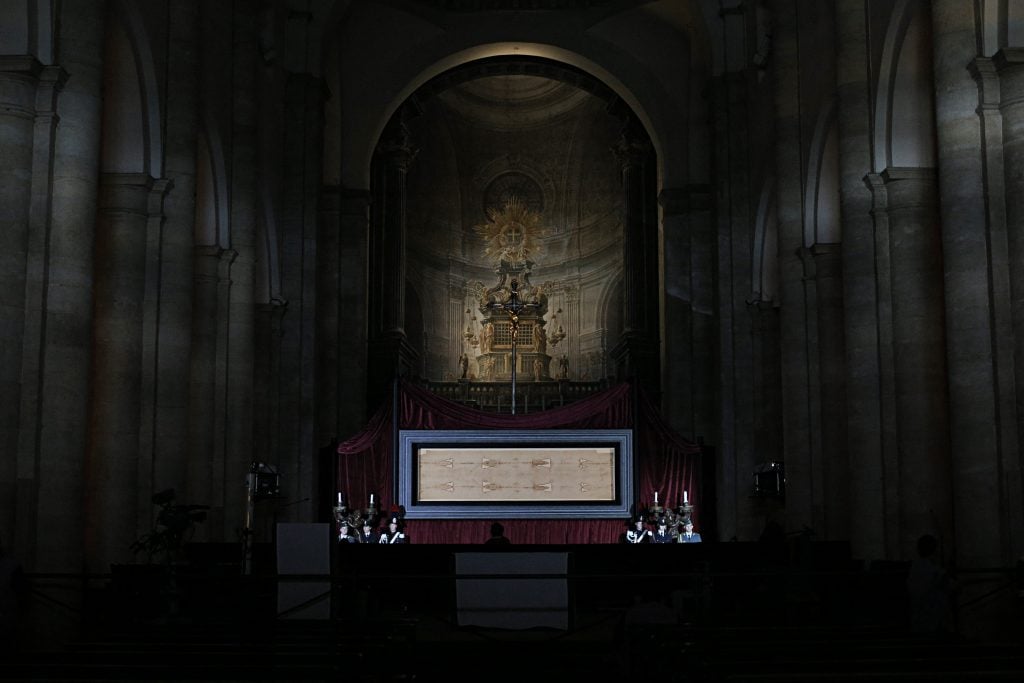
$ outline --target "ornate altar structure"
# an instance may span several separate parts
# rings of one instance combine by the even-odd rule
[[[479,310],[482,315],[477,360],[481,380],[487,381],[507,381],[512,375],[512,350],[513,334],[516,334],[516,374],[520,381],[542,381],[552,379],[550,372],[551,357],[547,352],[547,337],[544,316],[547,311],[547,299],[542,288],[529,284],[529,262],[521,268],[503,268],[509,264],[503,263],[499,283],[485,291],[479,302]],[[513,318],[503,307],[513,299],[513,291],[519,299],[532,303]]]
[[[522,381],[551,381],[551,357],[547,352],[548,337],[544,317],[547,312],[547,297],[542,286],[534,285],[530,280],[533,264],[530,255],[539,249],[539,239],[543,234],[539,216],[513,195],[500,211],[489,211],[490,222],[477,227],[477,232],[487,240],[485,256],[495,262],[497,283],[487,289],[481,282],[477,289],[477,304],[481,317],[476,349],[476,361],[479,379],[492,382],[510,380],[513,375],[512,361],[515,357],[515,375]],[[513,334],[516,348],[513,354]]]

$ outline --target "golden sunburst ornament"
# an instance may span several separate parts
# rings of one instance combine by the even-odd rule
[[[544,236],[545,231],[541,224],[541,217],[539,213],[532,211],[517,196],[511,196],[501,210],[491,208],[487,211],[489,222],[475,226],[475,230],[485,241],[484,257],[496,264],[506,262],[513,266],[525,263],[536,257],[541,248],[540,238]]]

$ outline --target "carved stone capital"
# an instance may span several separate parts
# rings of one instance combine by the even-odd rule
[[[644,162],[651,148],[649,141],[638,137],[633,136],[627,133],[624,133],[611,148],[612,152],[624,170],[628,168],[638,167]]]
[[[410,136],[407,126],[400,120],[395,120],[386,127],[377,148],[377,152],[382,157],[389,168],[394,168],[403,172],[407,171],[419,150],[410,144]]]

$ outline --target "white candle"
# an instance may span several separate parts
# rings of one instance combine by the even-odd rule
[[[374,494],[370,493],[369,503],[371,507],[374,503],[374,499],[375,500]]]
[[[656,490],[654,493],[654,502],[656,506],[658,503],[658,493]]]
[[[337,492],[337,504],[339,507],[343,505],[343,499],[342,494],[341,492]]]
[[[688,496],[687,491],[684,490],[683,495],[683,501],[684,505],[688,503]]]

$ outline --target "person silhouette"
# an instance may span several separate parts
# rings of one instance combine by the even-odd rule
[[[508,538],[504,536],[504,528],[502,524],[498,522],[493,522],[490,528],[490,537],[485,542],[485,544],[492,545],[506,545],[512,543]]]
[[[0,652],[12,652],[17,651],[18,635],[19,631],[18,624],[21,615],[22,601],[27,589],[27,581],[20,563],[5,548],[0,537]]]
[[[913,633],[924,635],[939,636],[952,633],[954,629],[951,593],[955,583],[952,578],[941,565],[936,555],[938,548],[938,542],[935,536],[926,533],[917,540],[917,558],[911,562],[906,582],[910,600],[910,628]]]

